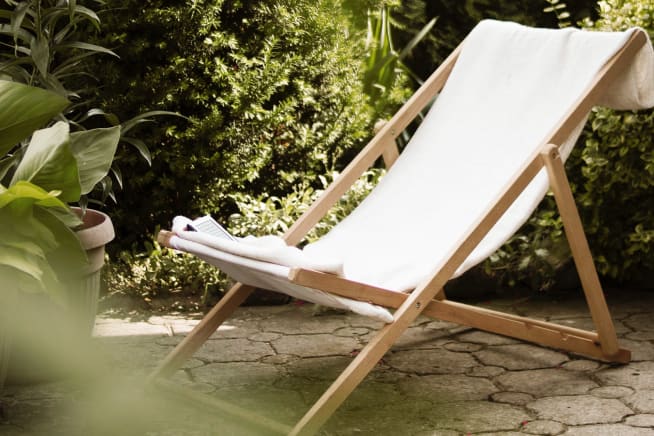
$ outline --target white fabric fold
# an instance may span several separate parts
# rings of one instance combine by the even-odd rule
[[[234,255],[265,262],[274,263],[285,266],[316,270],[333,274],[342,275],[343,269],[342,259],[327,255],[306,253],[294,246],[288,246],[284,240],[278,236],[270,235],[259,237],[250,236],[233,240],[217,237],[206,233],[187,230],[187,226],[193,222],[189,218],[182,216],[174,217],[172,230],[179,236],[185,239],[199,243]]]

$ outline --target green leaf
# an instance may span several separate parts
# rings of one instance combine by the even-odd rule
[[[49,74],[48,73],[50,61],[50,50],[48,42],[44,37],[37,37],[32,40],[30,46],[31,52],[31,56],[38,70],[43,78],[47,78]]]
[[[81,194],[81,190],[76,158],[73,154],[70,147],[69,128],[68,124],[64,122],[57,122],[53,127],[42,129],[35,132],[22,160],[15,172],[10,184],[14,184],[21,180],[28,181],[48,191],[59,190],[61,200],[67,202],[77,201]]]
[[[116,150],[120,137],[120,126],[76,132],[70,134],[71,148],[77,162],[77,166],[79,173],[79,182],[81,186],[81,194],[88,194],[98,182],[104,178],[109,172]]]
[[[36,129],[40,127],[59,113],[69,104],[68,100],[54,93],[41,89],[8,81],[0,80],[0,155],[4,155],[19,142],[27,137]]]
[[[96,53],[102,53],[111,55],[119,58],[119,56],[113,51],[98,45],[76,41],[72,42],[61,44],[56,49],[62,49],[75,48],[93,52]]]
[[[137,138],[126,137],[122,137],[121,140],[130,144],[136,148],[141,155],[147,162],[151,167],[151,154],[147,146],[144,141]]]

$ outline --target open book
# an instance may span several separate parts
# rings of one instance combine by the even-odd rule
[[[187,226],[187,230],[200,232],[208,234],[217,237],[232,240],[236,240],[236,238],[232,235],[209,215],[204,216],[194,220],[189,224]]]

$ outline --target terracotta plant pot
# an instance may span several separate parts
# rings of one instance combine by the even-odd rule
[[[83,219],[83,225],[76,230],[76,234],[89,259],[89,264],[83,273],[82,281],[71,287],[68,304],[79,316],[80,327],[91,332],[94,324],[99,294],[101,286],[101,270],[104,264],[105,245],[114,239],[115,235],[113,225],[108,215],[88,208],[82,218],[82,209],[74,208],[75,212]]]

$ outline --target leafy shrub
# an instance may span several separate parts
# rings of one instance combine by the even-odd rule
[[[107,37],[97,42],[113,49],[124,60],[119,64],[97,64],[96,74],[102,75],[107,85],[97,92],[109,110],[130,116],[153,104],[189,116],[194,122],[175,120],[164,129],[151,128],[150,132],[153,161],[150,170],[132,154],[119,154],[120,164],[128,178],[118,206],[111,212],[125,249],[158,225],[168,223],[175,213],[194,215],[209,213],[224,221],[237,209],[230,198],[230,194],[284,196],[298,184],[320,187],[318,176],[342,166],[368,139],[371,129],[371,111],[359,81],[363,44],[348,39],[346,18],[341,14],[338,0],[276,0],[272,2],[140,0],[119,0],[103,17]]]
[[[315,189],[305,184],[286,196],[278,197],[263,194],[255,197],[250,195],[236,194],[232,196],[240,211],[232,215],[229,221],[229,229],[231,233],[238,236],[275,234],[282,235],[321,194],[323,189]],[[364,173],[332,208],[328,212],[324,217],[304,238],[304,242],[312,242],[318,239],[350,213],[368,194],[385,174],[385,169],[372,168]],[[320,179],[325,189],[338,175],[336,171],[326,176],[321,176]]]
[[[183,310],[196,310],[215,301],[229,285],[229,279],[216,268],[194,256],[161,247],[155,243],[148,246],[148,251],[135,255],[125,251],[107,263],[104,278],[109,298],[123,295],[149,303],[155,300],[177,300],[172,303],[172,308]],[[190,297],[192,301],[191,306],[187,301]]]
[[[580,148],[572,161],[578,201],[593,253],[600,273],[617,280],[639,279],[648,272],[654,271],[654,176],[654,111],[650,109],[638,112],[609,110],[605,108],[594,108],[583,137],[584,148]],[[607,31],[612,30],[619,31],[634,26],[643,27],[654,37],[654,4],[647,0],[626,1],[622,0],[598,1],[600,16],[597,21],[585,20],[583,24],[587,29]]]

